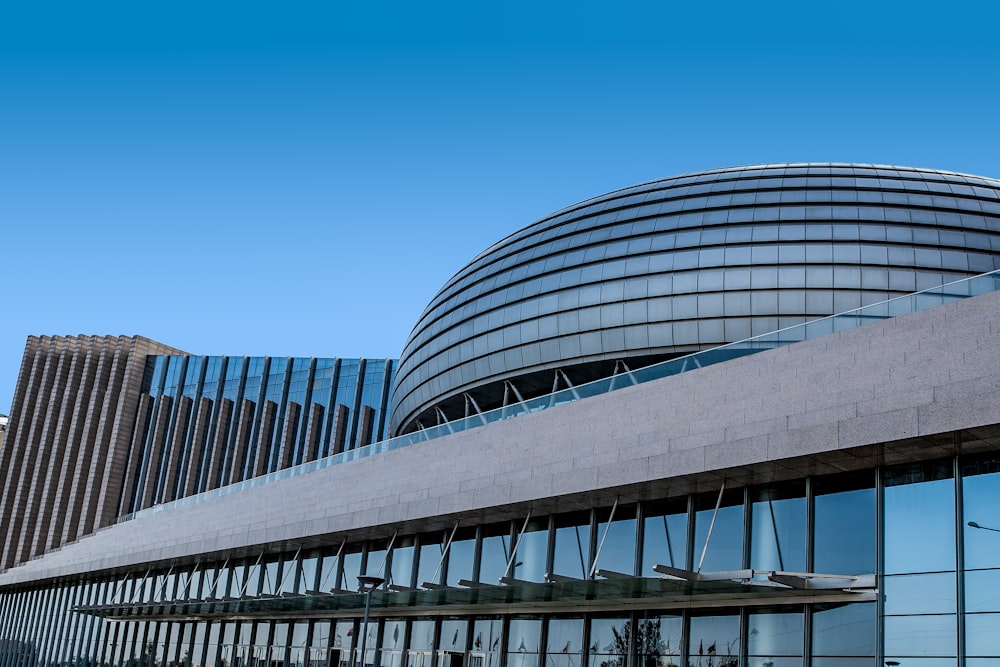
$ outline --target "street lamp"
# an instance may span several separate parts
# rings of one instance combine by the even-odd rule
[[[371,603],[372,596],[374,591],[385,582],[385,578],[369,575],[362,575],[358,577],[359,591],[366,594],[366,600],[363,624],[363,631],[360,652],[360,656],[359,663],[360,667],[364,667],[365,654]]]
[[[987,530],[995,532],[1000,532],[1000,529],[990,527],[981,525],[974,521],[970,521],[966,524],[970,527],[978,529]]]

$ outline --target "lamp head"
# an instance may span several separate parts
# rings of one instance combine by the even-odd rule
[[[385,578],[371,575],[358,575],[359,592],[366,592],[371,591],[379,587],[386,581]]]

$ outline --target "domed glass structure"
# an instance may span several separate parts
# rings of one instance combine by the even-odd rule
[[[434,297],[412,331],[399,362],[392,402],[391,432],[399,434],[612,374],[1000,268],[1000,181],[936,170],[855,164],[812,163],[765,165],[713,170],[659,180],[599,196],[554,213],[503,239],[470,261]]]

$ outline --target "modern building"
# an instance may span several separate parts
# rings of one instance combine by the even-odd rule
[[[8,568],[0,576],[0,666],[245,667],[377,665],[387,667],[555,667],[995,665],[1000,658],[1000,297],[1000,181],[934,170],[843,164],[786,164],[715,170],[647,183],[582,202],[544,218],[490,247],[461,269],[427,305],[397,362],[357,362],[357,374],[340,392],[336,361],[197,357],[170,350],[136,351],[145,339],[62,339],[46,357],[29,339],[2,457],[12,462],[3,500]],[[127,368],[91,391],[80,355],[58,351],[97,344],[130,350]],[[79,476],[74,492],[106,497],[99,503],[57,491]],[[111,520],[82,522],[64,507],[78,507]],[[94,399],[118,395],[115,411]]]
[[[193,356],[140,337],[79,337],[29,337],[13,403],[22,427],[12,430],[10,447],[0,451],[0,468],[9,471],[0,498],[0,531],[5,537],[0,563],[7,568],[99,530],[136,511],[261,476],[271,472],[368,445],[384,436],[393,369],[392,360]]]

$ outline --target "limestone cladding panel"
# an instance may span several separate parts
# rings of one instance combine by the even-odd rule
[[[0,585],[228,550],[238,550],[335,533],[362,536],[375,525],[402,522],[414,525],[441,515],[487,516],[491,511],[510,506],[524,507],[565,496],[563,507],[656,482],[662,487],[691,474],[719,480],[737,470],[763,465],[780,468],[804,456],[857,456],[874,446],[908,438],[1000,424],[1000,293],[992,293],[606,394],[521,417],[119,524],[0,576]]]

